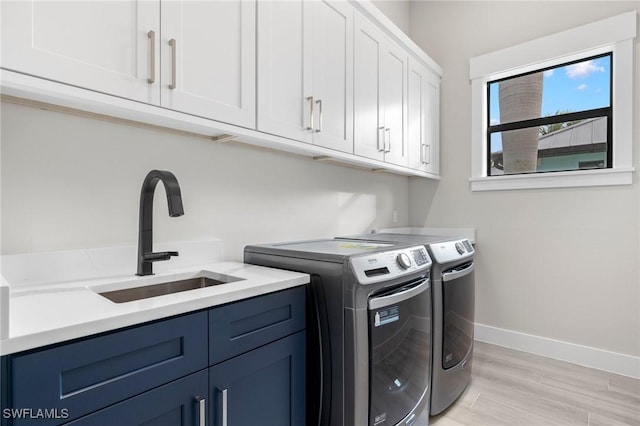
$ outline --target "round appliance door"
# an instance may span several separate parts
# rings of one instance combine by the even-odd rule
[[[427,393],[430,383],[431,325],[431,295],[429,279],[422,279],[369,299],[370,373],[370,397],[369,426],[395,425],[410,413]]]
[[[474,264],[470,262],[445,271],[442,275],[443,313],[442,369],[452,368],[465,359],[472,347],[474,332],[474,313],[475,299]]]

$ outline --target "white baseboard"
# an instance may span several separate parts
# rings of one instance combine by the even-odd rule
[[[556,340],[475,323],[475,340],[547,357],[618,374],[634,378],[640,378],[640,357],[632,356]]]

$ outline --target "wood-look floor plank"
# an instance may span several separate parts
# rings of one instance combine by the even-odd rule
[[[611,373],[609,380],[609,389],[620,393],[624,393],[628,395],[633,396],[640,398],[640,380],[635,379],[623,376],[616,375]]]
[[[481,393],[479,398],[473,405],[472,410],[476,412],[481,412],[506,422],[510,425],[520,425],[524,426],[537,425],[553,426],[574,425],[580,423],[570,423],[562,422],[556,419],[552,419],[542,416],[543,412],[538,412],[532,407],[527,407],[521,404],[520,407],[516,407],[512,400],[501,397],[497,397],[492,394],[486,393]],[[582,426],[587,426],[586,422],[579,425]]]
[[[516,410],[534,415],[539,416],[545,419],[544,424],[553,424],[579,426],[587,426],[589,412],[585,409],[573,406],[565,401],[559,400],[549,395],[539,391],[539,384],[523,388],[514,386],[516,380],[505,378],[499,380],[477,377],[475,384],[475,388],[480,391],[481,395],[489,395],[494,398],[498,398],[506,404]]]
[[[589,420],[589,426],[636,426],[640,423],[631,423],[621,422],[616,420],[609,417],[603,416],[597,414],[591,413]]]
[[[568,390],[577,395],[585,395],[601,399],[605,402],[610,402],[623,407],[627,407],[633,410],[639,406],[640,402],[640,397],[624,392],[620,392],[616,389],[611,389],[609,384],[594,386],[589,382],[580,378],[556,376],[552,377],[548,376],[543,376],[541,382],[542,385],[559,387],[564,390]]]
[[[640,407],[630,404],[623,399],[602,391],[595,391],[577,386],[560,380],[543,377],[542,385],[546,388],[542,392],[551,392],[559,390],[563,392],[562,398],[566,401],[570,401],[573,405],[589,410],[589,412],[611,418],[621,422],[640,426]]]
[[[443,418],[452,419],[464,425],[491,426],[514,426],[509,420],[510,419],[502,418],[493,410],[483,404],[479,406],[479,409],[462,405],[455,405],[446,410],[446,415],[442,416]],[[434,422],[433,425],[439,426],[439,423]],[[483,396],[480,394],[478,398],[479,399]]]
[[[606,372],[480,342],[475,342],[472,372],[472,381],[459,400],[438,416],[428,418],[423,412],[415,426],[484,426],[518,425],[526,426],[640,426],[640,380],[625,377]]]

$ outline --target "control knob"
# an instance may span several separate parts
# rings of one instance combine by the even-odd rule
[[[461,242],[457,242],[456,244],[455,242],[455,247],[459,254],[463,254],[465,253],[465,249]]]
[[[397,261],[400,266],[404,269],[408,269],[411,265],[411,261],[409,256],[405,253],[399,253],[397,257]]]

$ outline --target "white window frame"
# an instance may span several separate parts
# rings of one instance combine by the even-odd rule
[[[636,12],[632,11],[606,19],[470,59],[470,77],[472,89],[472,116],[471,131],[472,155],[470,183],[472,191],[543,188],[590,186],[621,185],[631,184],[634,170],[632,163],[633,127],[634,39],[636,35]],[[613,139],[612,168],[585,170],[494,176],[488,176],[487,165],[487,82],[525,73],[613,51],[612,73],[613,85],[613,116],[612,131]]]

